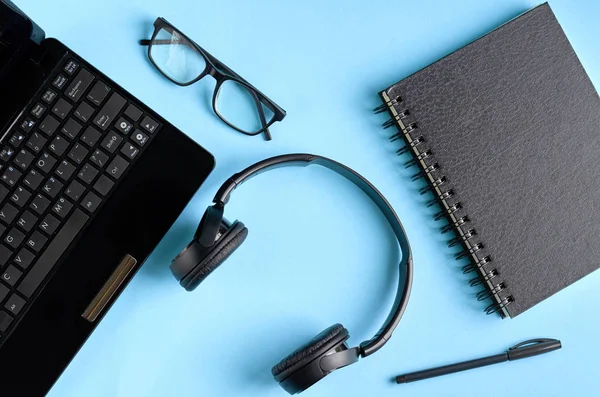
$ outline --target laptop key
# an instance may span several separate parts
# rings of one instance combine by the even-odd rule
[[[65,218],[71,210],[73,206],[69,201],[62,197],[61,196],[53,206],[52,211],[61,218]]]
[[[130,104],[127,108],[124,113],[128,118],[135,122],[137,122],[142,115],[143,113],[141,110],[132,104]]]
[[[4,308],[10,312],[14,315],[20,314],[19,313],[25,305],[26,301],[22,298],[16,294],[13,294],[4,305]]]
[[[100,132],[95,128],[91,126],[88,126],[83,134],[80,139],[87,145],[92,148],[97,142],[101,136]]]
[[[33,128],[36,124],[36,121],[30,117],[26,117],[21,124],[20,127],[25,133],[29,133]]]
[[[89,184],[93,182],[97,175],[98,175],[99,171],[90,164],[86,163],[81,169],[79,173],[78,174],[78,178],[87,184]]]
[[[98,166],[98,167],[103,168],[106,164],[109,158],[107,155],[100,150],[95,150],[93,154],[90,157],[91,162]]]
[[[19,212],[19,210],[12,205],[8,203],[6,203],[0,210],[0,220],[1,220],[7,224],[9,224],[12,222]]]
[[[123,138],[117,133],[113,131],[110,132],[110,133],[106,135],[101,144],[101,147],[105,149],[110,153],[114,153],[123,140]]]
[[[47,214],[45,218],[43,220],[39,225],[40,230],[51,236],[56,230],[60,224],[60,222],[57,218],[50,214]]]
[[[121,117],[115,124],[115,128],[121,132],[125,135],[128,135],[131,131],[133,127],[133,124],[126,120],[125,118]]]
[[[25,177],[23,181],[25,185],[34,190],[36,190],[37,189],[44,178],[42,174],[38,171],[34,169],[31,169]]]
[[[34,132],[30,137],[26,144],[26,146],[33,150],[34,152],[38,153],[43,147],[47,141],[40,133],[36,132]]]
[[[17,288],[17,291],[27,298],[30,298],[53,268],[62,255],[83,228],[89,217],[80,210],[76,209],[64,224],[58,233],[35,263],[31,266],[31,270],[27,274]]]
[[[67,156],[78,164],[81,164],[87,155],[88,154],[88,150],[78,143],[76,143],[71,150]]]
[[[10,291],[10,289],[4,285],[5,284],[0,283],[0,302],[4,301],[4,300],[8,295]]]
[[[136,129],[132,135],[131,138],[137,145],[141,147],[141,146],[145,145],[148,140],[148,136],[140,130]]]
[[[40,124],[39,128],[42,132],[48,136],[52,136],[59,126],[60,122],[50,115],[47,115]]]
[[[101,105],[104,100],[108,95],[111,90],[109,86],[104,83],[100,81],[97,81],[88,94],[86,98],[97,106]]]
[[[69,142],[65,139],[59,135],[57,135],[50,144],[49,147],[50,150],[59,157],[62,156],[68,147],[69,146]]]
[[[13,186],[17,183],[20,178],[22,174],[22,173],[13,167],[9,165],[4,173],[0,179],[6,183],[11,186]]]
[[[5,282],[11,286],[14,286],[20,278],[21,277],[23,273],[14,266],[10,265],[4,272],[0,278]]]
[[[74,74],[79,67],[79,63],[74,60],[69,60],[65,65],[63,69],[67,74],[72,75]]]
[[[0,161],[7,162],[8,162],[15,152],[16,151],[9,146],[5,146],[1,151],[0,149]]]
[[[66,136],[72,139],[75,139],[81,131],[82,127],[78,122],[73,119],[69,118],[61,130]]]
[[[147,131],[152,134],[158,129],[159,125],[159,123],[148,116],[145,116],[141,123],[142,127]]]
[[[0,202],[4,201],[4,200],[8,195],[8,194],[10,191],[5,186],[0,184]]]
[[[102,201],[98,196],[91,192],[90,191],[82,201],[82,206],[91,213],[93,213],[98,207],[100,205]]]
[[[10,198],[12,202],[16,204],[17,206],[22,207],[28,201],[32,194],[21,186],[18,186],[13,192],[13,193]]]
[[[81,197],[81,195],[85,192],[85,188],[82,184],[77,181],[72,181],[65,191],[65,194],[74,201],[78,201]]]
[[[102,108],[94,119],[94,124],[101,128],[104,131],[109,128],[112,124],[115,118],[127,102],[122,96],[117,93],[113,93],[109,99]]]
[[[52,198],[56,196],[63,186],[63,184],[53,177],[50,177],[43,186],[42,189],[44,193],[45,193]]]
[[[67,79],[64,75],[60,74],[53,80],[53,81],[52,85],[58,89],[61,91],[66,84],[68,80]]]
[[[0,245],[0,266],[4,266],[12,255],[12,251],[8,249],[5,245],[1,244]]]
[[[62,98],[60,98],[53,107],[52,109],[52,113],[56,115],[61,119],[65,119],[69,112],[72,110],[73,106],[67,102],[67,101]]]
[[[74,102],[79,101],[87,89],[91,84],[95,78],[89,71],[82,68],[65,91],[66,96]]]
[[[50,89],[48,89],[44,94],[42,97],[42,100],[48,104],[52,104],[53,100],[54,101],[58,94],[52,90]]]
[[[37,103],[33,108],[30,113],[34,116],[39,119],[44,113],[46,111],[46,107],[40,103]]]
[[[6,235],[4,238],[4,241],[8,246],[14,248],[12,249],[17,249],[23,240],[25,236],[24,234],[15,228],[12,228]]]
[[[116,179],[120,178],[128,166],[130,164],[121,157],[117,155],[112,161],[107,168],[107,171],[109,175]]]
[[[25,135],[20,132],[15,132],[12,136],[9,141],[11,145],[12,145],[15,147],[19,147],[24,140],[25,139]]]
[[[36,216],[29,211],[25,210],[22,214],[17,221],[17,225],[27,232],[29,232],[33,227],[37,221],[38,219]]]
[[[112,188],[113,187],[115,183],[106,176],[105,175],[101,175],[98,179],[94,186],[94,190],[95,190],[103,196],[106,196]]]
[[[13,319],[8,313],[3,310],[0,310],[0,332],[5,332],[9,327],[13,320]]]
[[[28,168],[35,158],[33,154],[32,154],[28,151],[24,149],[19,150],[16,155],[15,162],[17,166],[24,170]]]
[[[121,149],[121,153],[128,157],[128,158],[133,160],[137,155],[139,153],[139,149],[130,143],[126,142]]]
[[[43,247],[47,241],[47,238],[39,232],[35,231],[27,241],[26,243],[28,247],[33,249],[34,251],[39,252]]]
[[[76,167],[70,163],[66,160],[63,160],[59,165],[56,170],[55,173],[64,181],[68,181],[76,170]]]
[[[35,255],[25,248],[22,248],[14,258],[13,260],[15,264],[24,269],[27,269],[29,266],[33,261],[35,257]]]
[[[94,112],[94,108],[86,102],[82,102],[77,108],[74,113],[75,116],[85,123],[91,118]]]
[[[37,167],[43,172],[47,174],[51,171],[55,164],[56,164],[57,160],[46,152],[44,152],[39,156],[37,161],[36,162]]]

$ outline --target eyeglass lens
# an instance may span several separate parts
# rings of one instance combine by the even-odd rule
[[[215,104],[216,110],[221,116],[225,120],[240,130],[251,134],[261,131],[267,124],[271,122],[275,115],[273,111],[266,106],[259,98],[258,94],[244,85],[234,80],[225,80],[220,86]],[[259,108],[263,110],[264,120],[261,120]]]
[[[150,49],[150,56],[158,68],[168,77],[180,84],[184,84],[189,83],[198,77],[206,69],[206,62],[204,58],[188,40],[175,30],[165,28],[161,28],[152,41]]]

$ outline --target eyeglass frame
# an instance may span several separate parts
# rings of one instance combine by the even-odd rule
[[[172,24],[162,17],[158,17],[154,23],[154,32],[151,39],[143,39],[139,41],[140,45],[144,45],[148,46],[148,58],[153,65],[162,75],[175,84],[183,87],[192,85],[208,75],[212,76],[216,81],[212,102],[213,110],[218,117],[226,124],[230,127],[239,132],[249,136],[254,136],[264,133],[266,141],[272,139],[269,129],[275,122],[282,121],[286,115],[286,111],[246,80],[191,39]],[[188,82],[178,82],[172,78],[161,69],[152,57],[151,51],[154,44],[172,44],[170,40],[168,43],[159,43],[160,40],[155,41],[158,34],[162,29],[169,30],[164,28],[171,28],[171,33],[175,31],[191,44],[205,60],[206,65],[203,71],[195,78]],[[229,122],[218,110],[217,101],[220,89],[223,83],[229,79],[245,87],[252,95],[256,105],[263,128],[254,132],[247,132]],[[263,105],[270,109],[274,114],[271,120],[267,123],[262,106]]]

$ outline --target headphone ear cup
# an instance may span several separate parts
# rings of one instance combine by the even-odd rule
[[[191,271],[180,280],[180,284],[188,291],[192,291],[229,257],[243,242],[247,238],[248,230],[242,222],[236,221],[223,235],[218,238],[214,245],[207,250],[202,259]]]
[[[223,217],[224,209],[222,206],[212,205],[207,208],[195,233],[195,239],[204,247],[211,247],[215,242]]]
[[[349,338],[348,330],[338,323],[324,330],[309,341],[297,349],[282,360],[272,368],[272,374],[279,383],[289,377],[306,365],[317,359],[344,342]]]

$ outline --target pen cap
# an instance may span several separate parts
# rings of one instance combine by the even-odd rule
[[[560,349],[562,346],[560,340],[550,339],[544,339],[542,340],[536,340],[524,342],[509,349],[507,353],[509,360],[516,360],[542,354],[556,350]]]

